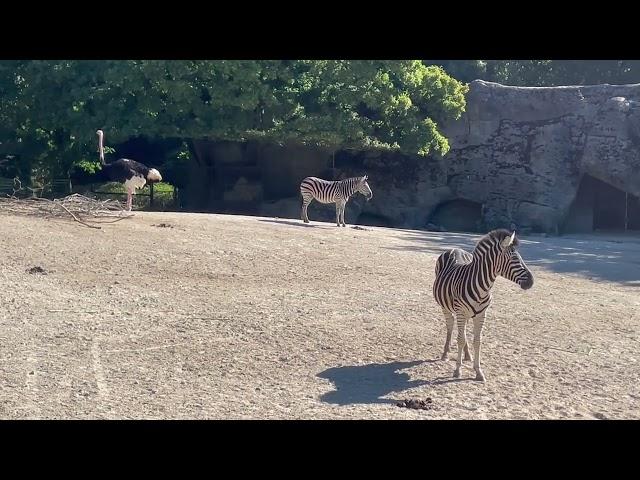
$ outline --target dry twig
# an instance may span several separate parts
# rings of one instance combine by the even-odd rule
[[[19,199],[14,195],[4,198],[0,198],[0,212],[6,212],[17,215],[38,216],[49,218],[64,218],[69,216],[75,221],[90,228],[101,229],[96,224],[117,222],[126,218],[130,218],[134,215],[125,211],[123,203],[113,199],[101,200],[91,198],[78,194],[73,194],[63,198],[51,200],[44,198],[33,197]]]

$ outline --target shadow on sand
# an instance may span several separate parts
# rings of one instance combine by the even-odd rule
[[[337,228],[339,227],[334,227],[324,224],[305,223],[301,220],[295,221],[297,220],[273,219],[266,219],[262,218],[264,219],[259,219],[260,222],[272,223],[295,226],[298,227],[311,228],[326,229]]]
[[[473,380],[468,378],[455,379],[451,377],[438,378],[432,381],[422,380],[409,380],[409,374],[400,371],[425,363],[439,362],[439,359],[404,362],[394,362],[383,364],[373,364],[354,366],[347,366],[330,368],[318,374],[319,378],[328,379],[333,383],[335,390],[322,395],[320,400],[326,403],[338,405],[365,404],[395,404],[397,400],[381,398],[389,394],[400,392],[425,385],[434,385],[452,382],[468,381]]]

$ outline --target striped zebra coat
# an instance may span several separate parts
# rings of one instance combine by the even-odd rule
[[[491,303],[491,290],[496,279],[499,275],[517,284],[525,290],[533,286],[534,278],[532,273],[525,264],[517,250],[518,240],[513,233],[503,229],[498,229],[490,232],[479,240],[472,254],[459,249],[452,249],[440,255],[436,262],[433,292],[436,301],[442,309],[447,327],[447,335],[442,360],[446,360],[449,352],[454,323],[457,319],[458,331],[458,354],[454,377],[460,377],[463,349],[465,354],[465,360],[471,360],[466,339],[466,325],[469,319],[474,320],[474,366],[477,380],[486,380],[480,365],[480,353],[481,333],[487,310]]]
[[[301,217],[304,223],[309,223],[307,211],[308,206],[314,199],[325,204],[332,203],[336,203],[336,225],[346,227],[344,216],[345,207],[350,197],[359,192],[363,194],[368,202],[373,196],[372,192],[367,182],[368,176],[366,175],[362,177],[353,177],[338,181],[329,181],[314,177],[308,177],[302,180],[300,187],[302,199],[302,206]]]

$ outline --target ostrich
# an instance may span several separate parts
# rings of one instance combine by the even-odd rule
[[[101,129],[96,131],[99,139],[99,148],[100,160],[102,167],[102,176],[110,181],[117,181],[123,183],[127,191],[127,210],[131,212],[132,206],[132,195],[135,195],[137,188],[143,188],[146,183],[153,183],[160,182],[162,179],[160,172],[141,163],[133,160],[122,158],[110,163],[106,163],[104,159],[104,147],[103,149],[104,133]]]

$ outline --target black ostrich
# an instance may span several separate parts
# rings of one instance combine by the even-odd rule
[[[101,129],[96,131],[99,139],[99,151],[102,168],[101,176],[106,179],[123,183],[127,191],[127,210],[131,212],[132,206],[132,195],[135,195],[137,188],[143,188],[146,183],[153,183],[160,182],[162,179],[160,172],[141,163],[133,160],[122,158],[110,163],[106,163],[104,159],[104,147],[103,149],[104,133]]]

